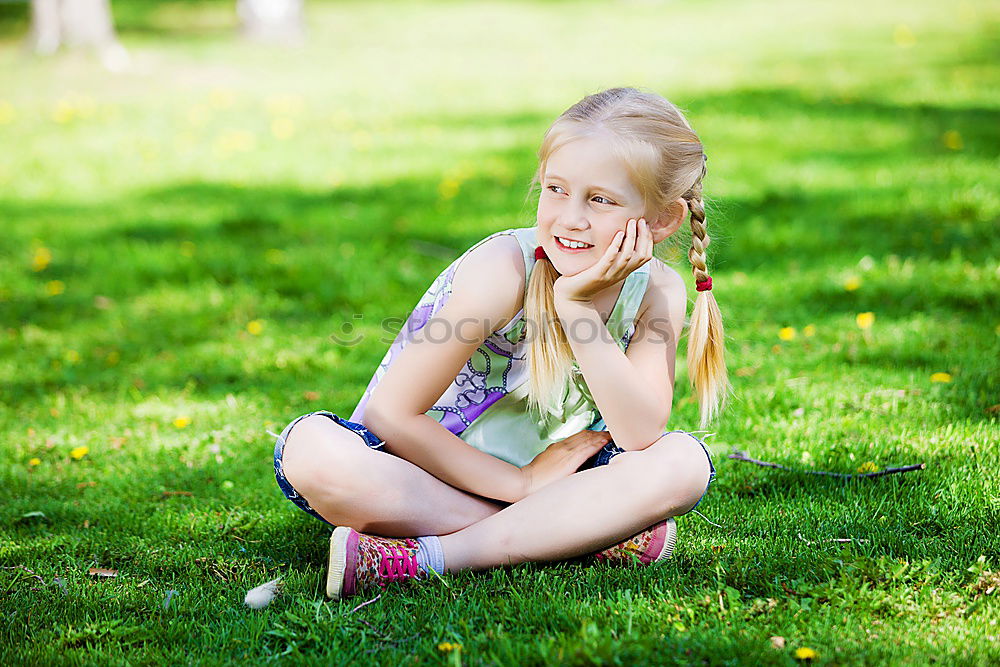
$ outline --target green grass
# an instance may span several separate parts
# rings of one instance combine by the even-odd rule
[[[1000,427],[1000,3],[756,3],[716,0],[697,3],[308,3],[311,43],[302,51],[271,51],[234,42],[231,3],[115,2],[122,39],[134,56],[134,71],[112,77],[78,54],[34,61],[18,54],[26,5],[0,6],[0,182],[0,662],[41,664],[271,661],[502,664],[794,663],[796,648],[813,648],[818,663],[930,662],[989,664],[1000,661],[1000,574]],[[493,231],[534,221],[524,197],[540,135],[559,112],[588,92],[622,84],[651,87],[684,107],[707,147],[710,259],[727,330],[735,397],[710,438],[720,476],[699,508],[717,527],[692,514],[681,520],[676,558],[655,568],[613,569],[558,563],[449,576],[446,583],[389,592],[363,610],[325,600],[322,591],[327,530],[281,497],[271,471],[272,431],[310,409],[350,413],[386,346],[381,320],[406,314],[432,278],[467,246]],[[853,472],[868,461],[879,467],[925,462],[923,472],[847,482],[754,467],[725,458],[732,447],[800,469]],[[286,591],[262,612],[241,605],[247,589],[280,575]],[[696,409],[680,374],[672,427],[695,429]],[[362,343],[340,348],[329,337],[361,313]],[[90,566],[118,569],[115,579],[89,579]],[[859,330],[856,315],[875,313],[872,329]],[[461,654],[438,651],[441,641],[462,644]],[[781,327],[795,328],[794,340],[778,340]],[[52,257],[34,271],[41,247]]]

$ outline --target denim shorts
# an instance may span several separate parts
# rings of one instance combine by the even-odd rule
[[[316,512],[308,503],[293,487],[285,477],[282,464],[282,455],[289,432],[297,423],[306,417],[316,414],[322,414],[344,427],[360,435],[369,448],[380,451],[385,451],[385,442],[364,425],[346,420],[328,411],[315,411],[300,416],[292,420],[282,431],[280,435],[268,432],[271,436],[277,436],[274,451],[274,469],[277,483],[284,496],[301,509],[312,516],[329,525],[333,525]],[[626,451],[616,445],[613,441],[609,441],[604,447],[586,461],[578,470],[579,471],[606,465],[616,456]],[[710,476],[706,492],[716,477],[716,471],[709,450],[703,441],[687,431],[675,430],[664,433],[685,433],[695,439],[700,445],[708,458],[710,466]],[[606,430],[603,420],[598,420],[589,430]],[[692,509],[698,506],[703,498],[704,493]]]

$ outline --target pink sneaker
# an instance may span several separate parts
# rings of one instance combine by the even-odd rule
[[[327,596],[335,600],[355,595],[360,590],[376,583],[381,587],[385,587],[387,582],[426,578],[418,569],[416,556],[419,546],[414,538],[390,538],[360,533],[351,527],[336,527],[331,537],[328,575],[326,590]]]
[[[669,518],[613,546],[591,555],[598,560],[612,563],[631,564],[634,560],[633,556],[637,556],[640,562],[645,565],[654,562],[670,558],[676,543],[677,532],[674,518]]]

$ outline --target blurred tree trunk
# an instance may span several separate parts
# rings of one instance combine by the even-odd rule
[[[31,27],[27,48],[38,54],[53,54],[62,45],[72,48],[94,48],[105,67],[115,71],[123,69],[128,65],[128,53],[118,41],[115,32],[109,0],[31,0]]]
[[[292,43],[303,41],[304,33],[303,0],[237,0],[237,12],[241,23],[243,36],[253,40]]]

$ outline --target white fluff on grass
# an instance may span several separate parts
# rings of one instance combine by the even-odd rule
[[[268,582],[250,590],[246,595],[244,602],[249,607],[253,609],[260,609],[267,606],[279,592],[282,586],[280,578]]]

